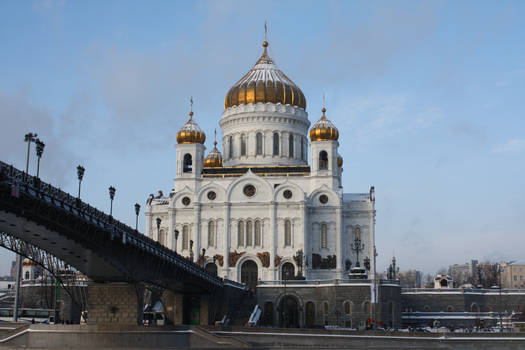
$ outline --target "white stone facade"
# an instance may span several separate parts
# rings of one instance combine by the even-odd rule
[[[375,203],[373,187],[368,194],[344,194],[341,181],[342,159],[338,153],[338,136],[310,142],[307,135],[310,124],[307,113],[302,106],[268,102],[256,102],[225,107],[220,123],[222,134],[222,166],[204,168],[205,147],[202,143],[180,142],[175,148],[176,175],[173,190],[168,196],[150,196],[146,210],[146,234],[182,255],[194,259],[222,277],[241,282],[251,279],[270,281],[283,279],[283,267],[293,270],[295,276],[300,270],[306,279],[347,279],[350,267],[355,267],[358,260],[355,241],[356,235],[360,237],[359,265],[366,265],[369,278],[374,278],[375,248]],[[269,69],[277,70],[273,64],[255,67],[260,70]],[[242,269],[251,264],[249,277]],[[184,159],[191,159],[190,165]]]

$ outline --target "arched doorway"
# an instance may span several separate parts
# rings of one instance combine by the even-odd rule
[[[282,276],[282,280],[290,280],[294,278],[295,274],[295,268],[293,264],[289,262],[287,262],[282,265],[281,272]]]
[[[262,322],[264,326],[273,326],[273,303],[271,302],[266,302],[264,306],[263,322]]]
[[[309,327],[313,327],[315,324],[315,308],[314,303],[310,301],[311,302],[307,302],[306,307],[306,326]]]
[[[211,274],[217,276],[218,271],[217,269],[217,265],[214,263],[209,263],[205,266],[205,270]]]
[[[284,295],[280,302],[279,313],[279,317],[280,321],[279,323],[280,327],[289,328],[299,328],[299,320],[298,303],[297,298],[291,295]]]
[[[242,264],[241,269],[241,283],[245,284],[246,285],[251,289],[255,289],[257,284],[258,278],[258,268],[257,264],[253,261],[251,260],[247,260]]]

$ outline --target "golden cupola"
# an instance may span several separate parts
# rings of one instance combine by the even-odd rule
[[[193,119],[194,114],[191,107],[189,114],[190,118],[181,129],[177,132],[176,137],[177,143],[182,144],[192,144],[197,143],[204,144],[206,137],[204,133]],[[193,100],[191,98],[191,104],[193,104]]]
[[[230,89],[226,96],[224,105],[225,109],[235,106],[260,103],[271,103],[295,106],[306,110],[306,100],[304,95],[297,85],[290,80],[283,72],[278,69],[267,53],[268,41],[263,41],[264,52],[253,68]]]
[[[217,147],[217,143],[218,142],[214,141],[214,146],[206,158],[204,162],[204,167],[222,167],[222,156]]]
[[[325,115],[326,110],[327,109],[323,107],[322,111],[323,115],[314,125],[310,130],[309,134],[311,141],[334,141],[338,140],[339,134],[337,128],[333,125],[331,121],[327,119]]]

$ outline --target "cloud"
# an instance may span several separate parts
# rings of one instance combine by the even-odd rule
[[[442,118],[442,113],[440,109],[436,107],[423,107],[419,109],[412,97],[407,94],[393,94],[389,95],[377,95],[361,96],[354,98],[345,100],[340,104],[336,105],[332,114],[340,116],[348,115],[350,117],[343,122],[337,121],[336,124],[347,130],[354,135],[357,144],[361,146],[365,146],[378,141],[404,134],[414,133],[429,128],[438,120]]]
[[[40,172],[44,180],[64,184],[67,174],[73,160],[73,154],[64,144],[63,140],[59,135],[56,121],[47,109],[36,106],[30,102],[30,88],[23,88],[12,94],[0,90],[0,118],[3,122],[0,131],[0,160],[9,163],[20,169],[25,169],[27,146],[23,141],[25,133],[32,132],[37,133],[39,137],[46,145],[42,158]],[[34,145],[30,154],[30,174],[36,173],[36,163]]]
[[[525,150],[525,138],[513,138],[499,145],[492,149],[492,153],[507,153],[520,152]]]

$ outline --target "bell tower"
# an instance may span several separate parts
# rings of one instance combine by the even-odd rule
[[[206,138],[204,133],[193,119],[194,114],[192,108],[194,99],[190,98],[190,110],[189,114],[190,118],[176,135],[177,144],[176,147],[176,180],[195,179],[200,178],[203,167],[205,147],[204,144]]]
[[[314,124],[309,133],[311,141],[311,176],[330,177],[333,179],[333,187],[339,187],[341,183],[342,159],[338,153],[338,141],[339,133],[336,127],[326,117],[326,108],[323,107],[322,112],[322,117]]]

